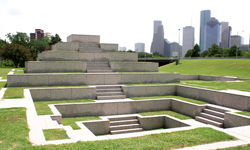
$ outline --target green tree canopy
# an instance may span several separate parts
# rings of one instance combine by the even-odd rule
[[[8,33],[6,36],[10,42],[11,43],[15,44],[19,44],[23,46],[28,47],[29,45],[30,38],[29,37],[26,33],[20,32],[16,32],[16,34],[14,34]]]
[[[7,43],[6,40],[4,40],[0,39],[0,49]]]
[[[198,44],[195,44],[194,48],[191,50],[193,51],[191,55],[191,57],[200,57],[200,48]]]
[[[208,55],[208,51],[206,50],[204,51],[200,54],[202,58],[203,57],[206,57]]]
[[[153,55],[153,57],[166,57],[158,52],[154,52]]]
[[[11,44],[5,44],[0,50],[0,56],[6,59],[9,59],[13,61],[16,68],[17,68],[19,64],[24,63],[26,61],[30,60],[31,58],[31,54],[28,47],[25,47],[20,44],[17,44],[13,43]]]
[[[192,48],[191,50],[190,48],[186,53],[184,57],[191,57],[191,56],[193,52]]]
[[[50,42],[51,42],[49,37],[45,36],[43,36],[45,37],[40,40],[38,39],[32,39],[30,42],[30,51],[32,55],[32,56],[36,61],[37,55],[37,54],[43,52],[46,48],[47,47],[49,46]]]
[[[144,57],[148,58],[152,58],[152,54],[151,54],[144,52],[139,52],[138,54],[138,58],[146,58]]]
[[[54,35],[56,36],[51,36],[51,43],[50,44],[52,45],[57,43],[61,41],[61,39],[59,35],[57,34]]]
[[[218,46],[218,45],[214,43],[214,44],[211,45],[213,46],[208,49],[208,56],[211,57],[222,57],[223,49]]]

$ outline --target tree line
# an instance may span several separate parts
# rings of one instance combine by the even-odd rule
[[[185,57],[237,57],[235,56],[239,57],[250,58],[250,52],[248,51],[244,51],[240,50],[240,48],[235,45],[231,46],[233,47],[222,49],[224,48],[220,48],[217,44],[214,43],[209,49],[204,51],[201,54],[200,52],[200,48],[198,44],[195,45],[193,49],[190,49],[186,52]]]
[[[44,36],[41,40],[37,39],[34,39],[30,40],[30,38],[26,33],[22,32],[16,32],[16,34],[12,34],[10,33],[6,34],[8,41],[0,39],[0,56],[2,59],[14,61],[13,62],[16,68],[19,66],[24,68],[24,65],[25,61],[36,60],[39,53],[40,53],[47,50],[51,50],[53,45],[61,41],[60,35],[56,34],[54,35],[56,36],[51,36],[51,38],[47,36]]]

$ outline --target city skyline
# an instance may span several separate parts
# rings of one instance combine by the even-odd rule
[[[180,44],[182,44],[182,36],[183,32],[182,28],[186,26],[192,26],[196,29],[195,36],[195,43],[199,44],[200,24],[200,12],[203,10],[211,10],[211,17],[215,17],[220,22],[224,21],[229,23],[232,28],[232,35],[237,35],[238,31],[244,30],[245,31],[238,34],[244,38],[244,44],[248,44],[249,38],[249,23],[248,19],[244,19],[244,14],[249,14],[250,10],[248,8],[246,0],[239,0],[236,2],[229,2],[224,0],[218,1],[212,0],[204,6],[204,2],[196,0],[184,1],[186,0],[180,0],[168,2],[161,0],[154,2],[137,0],[139,1],[115,1],[111,0],[103,1],[74,1],[70,2],[57,0],[51,1],[47,0],[41,1],[23,0],[25,1],[11,0],[0,0],[0,14],[2,21],[0,29],[0,38],[4,40],[7,33],[26,32],[28,35],[34,32],[34,29],[42,29],[46,32],[51,32],[53,35],[58,33],[65,43],[68,35],[73,34],[101,35],[101,43],[117,43],[121,46],[134,50],[134,43],[141,42],[145,43],[145,48],[146,52],[149,52],[153,36],[152,29],[154,20],[161,20],[164,25],[164,38],[168,39],[171,42],[179,42],[179,33],[178,29],[181,29],[180,34]],[[44,8],[50,7],[49,11],[37,11],[36,8],[37,3],[39,3],[39,7]],[[227,5],[226,9],[222,9],[225,5],[226,3]],[[170,6],[166,10],[166,5]],[[179,9],[175,9],[178,5]],[[137,7],[141,5],[144,7]]]

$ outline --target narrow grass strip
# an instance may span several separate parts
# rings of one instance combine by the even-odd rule
[[[159,111],[149,112],[145,112],[139,113],[140,115],[145,116],[160,115],[167,115],[177,118],[181,120],[189,119],[193,119],[190,117],[185,115],[172,111],[168,111],[170,110],[166,111]]]
[[[65,130],[61,128],[59,129],[49,129],[43,130],[43,131],[46,141],[57,140],[65,139],[69,139],[69,137],[67,135]]]
[[[235,112],[238,114],[244,115],[250,117],[250,112],[248,111],[243,111],[241,112]]]
[[[74,117],[66,118],[62,118],[62,123],[64,126],[69,125],[75,130],[76,129],[80,129],[80,127],[74,122],[78,121],[82,121],[95,120],[101,120],[101,118],[97,116],[86,116],[82,117]]]
[[[84,99],[80,100],[68,100],[52,101],[35,101],[34,104],[38,115],[52,115],[53,113],[48,105],[51,104],[69,103],[82,103],[91,102],[95,102],[94,100],[90,99]]]
[[[174,96],[170,95],[171,96],[158,96],[144,97],[130,97],[130,99],[137,100],[152,99],[168,98],[173,98],[189,102],[197,104],[209,104],[209,103],[202,101],[191,99],[178,96]]]

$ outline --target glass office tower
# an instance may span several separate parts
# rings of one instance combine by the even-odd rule
[[[203,10],[202,12],[201,10],[200,19],[200,44],[201,54],[204,50],[204,28],[208,20],[210,19],[211,15],[211,11],[209,10]]]

